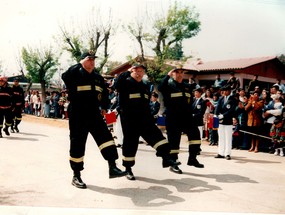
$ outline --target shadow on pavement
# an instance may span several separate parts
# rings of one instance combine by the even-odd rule
[[[148,188],[144,189],[142,188],[129,188],[115,189],[103,187],[96,186],[92,185],[88,185],[88,189],[92,190],[96,192],[119,196],[128,197],[131,199],[136,206],[147,207],[154,207],[174,204],[179,202],[183,202],[186,200],[182,198],[174,195],[171,195],[172,192],[166,188],[161,186],[152,186]]]
[[[250,178],[238,175],[232,174],[206,174],[206,175],[191,173],[182,173],[185,175],[193,176],[197,177],[210,178],[216,179],[217,182],[226,183],[259,183],[255,181],[250,179]]]
[[[237,162],[235,163],[255,163],[266,164],[281,163],[281,162],[272,161],[264,160],[257,160],[249,159],[241,157],[234,157],[233,160]]]
[[[18,134],[21,134],[29,136],[38,136],[47,137],[50,135],[46,135],[37,133],[31,133],[21,132]]]
[[[165,185],[172,186],[176,188],[178,192],[184,192],[182,193],[188,192],[197,193],[210,191],[217,190],[221,190],[221,188],[217,186],[209,185],[208,182],[203,181],[201,180],[189,178],[174,179],[170,179],[158,180],[149,178],[141,177],[137,177],[138,180],[143,181],[148,183]]]
[[[11,136],[6,139],[8,140],[14,140],[29,141],[39,141],[39,139],[35,138],[29,138],[17,137]]]

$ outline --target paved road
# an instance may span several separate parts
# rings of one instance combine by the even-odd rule
[[[133,171],[137,178],[137,181],[129,181],[125,178],[113,179],[108,178],[108,168],[92,138],[88,138],[85,160],[85,169],[82,173],[82,177],[89,187],[85,190],[77,189],[71,185],[72,172],[69,166],[68,160],[69,156],[68,152],[69,148],[68,129],[63,127],[57,127],[27,121],[23,121],[20,127],[22,132],[0,139],[0,214],[23,214],[27,215],[50,214],[144,214],[189,214],[190,210],[194,214],[251,213],[280,214],[285,213],[285,158],[265,153],[251,153],[246,151],[234,150],[230,161],[222,159],[214,159],[218,147],[202,144],[203,151],[199,157],[200,161],[205,164],[205,169],[199,169],[187,166],[187,145],[184,136],[179,160],[183,163],[181,167],[185,174],[179,175],[175,174],[161,167],[161,159],[156,157],[153,149],[145,144],[141,144],[137,155],[136,164]],[[121,167],[121,159],[116,162]],[[118,150],[121,157],[121,149]]]

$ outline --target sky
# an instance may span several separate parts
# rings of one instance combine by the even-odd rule
[[[113,23],[118,25],[116,35],[111,41],[110,46],[111,56],[111,60],[125,62],[128,55],[136,56],[138,53],[137,43],[131,39],[130,35],[123,31],[119,26],[133,22],[137,19],[143,17],[148,21],[145,14],[161,15],[166,12],[170,4],[174,4],[174,0],[83,0],[79,1],[73,0],[1,0],[0,5],[0,61],[5,75],[14,75],[18,74],[19,68],[16,58],[18,57],[22,47],[44,47],[50,45],[54,45],[54,41],[53,37],[59,34],[59,26],[63,24],[68,27],[75,23],[84,26],[90,18],[91,11],[99,11],[104,23],[107,19],[110,10],[112,11]],[[246,58],[285,54],[285,1],[281,0],[176,0],[183,5],[195,6],[196,10],[200,15],[201,29],[197,36],[184,41],[184,54],[207,61]],[[147,55],[154,54],[149,50],[147,50]],[[67,63],[61,67],[69,66]]]

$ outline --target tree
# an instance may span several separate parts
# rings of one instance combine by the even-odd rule
[[[282,54],[277,57],[284,65],[285,63],[285,55],[283,54]]]
[[[170,6],[166,15],[162,17],[155,19],[152,26],[154,30],[154,33],[144,33],[144,29],[147,29],[143,22],[137,22],[136,25],[132,23],[128,25],[129,31],[134,38],[138,41],[140,48],[141,52],[142,60],[145,61],[144,57],[145,55],[143,46],[145,46],[143,42],[147,42],[152,44],[152,49],[155,54],[155,58],[151,63],[147,62],[147,73],[150,79],[158,81],[158,78],[162,76],[162,72],[165,68],[165,60],[173,59],[176,60],[181,60],[183,57],[183,53],[182,44],[183,40],[188,39],[197,35],[200,30],[200,26],[199,15],[195,10],[195,8],[191,8],[187,6],[183,6],[175,2],[173,6]]]
[[[180,60],[183,58],[183,48],[181,42],[176,42],[174,46],[173,47],[169,47],[166,53],[167,59]]]
[[[88,50],[94,51],[96,55],[99,55],[99,52],[103,53],[100,55],[102,59],[100,63],[97,67],[97,71],[101,71],[104,66],[107,62],[109,57],[108,49],[109,43],[110,38],[113,32],[116,27],[112,22],[112,16],[110,11],[108,18],[106,23],[103,23],[100,14],[99,7],[96,12],[92,12],[90,20],[86,24],[79,27],[73,27],[73,30],[68,30],[63,26],[59,27],[61,33],[58,38],[59,43],[63,50],[69,52],[71,56],[76,62],[80,62],[80,57],[82,53]],[[82,26],[86,26],[87,30],[82,28]],[[94,13],[98,16],[93,17]],[[77,29],[77,31],[74,30]]]
[[[167,53],[170,47],[175,44],[180,43],[184,40],[192,37],[197,35],[200,30],[200,21],[198,20],[199,14],[195,12],[194,8],[186,7],[180,7],[176,1],[175,4],[169,8],[168,12],[166,16],[156,20],[154,24],[154,28],[156,29],[157,35],[155,39],[156,44],[153,49],[157,56],[162,59],[168,57]]]
[[[33,83],[40,83],[43,102],[45,102],[45,100],[46,84],[49,83],[54,74],[57,70],[58,63],[58,59],[53,52],[51,47],[47,48],[34,48],[27,47],[29,48],[22,48],[22,58],[25,65],[27,72],[28,70],[27,76],[31,81]]]

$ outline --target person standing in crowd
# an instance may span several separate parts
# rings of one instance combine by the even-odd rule
[[[285,128],[284,121],[285,117],[284,113],[284,109],[283,107],[282,116],[278,116],[274,121],[270,130],[270,134],[272,146],[272,150],[274,151],[274,155],[277,155],[284,156],[285,138]]]
[[[210,140],[210,130],[208,126],[209,124],[209,118],[211,118],[211,115],[214,110],[213,99],[213,95],[210,89],[207,89],[206,91],[204,100],[206,105],[206,108],[204,116],[204,128],[205,136],[205,140],[208,141]]]
[[[245,110],[246,110],[248,114],[248,118],[247,125],[251,133],[258,134],[256,135],[260,134],[260,130],[263,123],[262,112],[262,110],[264,106],[263,100],[260,100],[259,96],[260,96],[258,92],[254,92],[251,96],[249,100],[247,105],[245,106]],[[249,150],[249,152],[255,151],[253,152],[257,153],[258,151],[259,141],[259,137],[252,134],[251,147]]]
[[[109,167],[109,178],[121,177],[126,175],[126,173],[122,171],[117,167],[115,162],[118,158],[117,148],[116,147],[112,135],[108,129],[106,123],[104,122],[103,115],[105,114],[109,104],[108,91],[105,85],[103,77],[95,70],[95,60],[96,56],[92,51],[82,53],[80,63],[79,63],[70,67],[67,71],[62,74],[62,78],[67,88],[70,102],[68,109],[70,137],[70,157],[69,162],[74,174],[71,184],[78,188],[87,188],[86,184],[82,181],[80,172],[84,169],[84,161],[85,149],[88,133],[92,135],[97,144],[104,159],[108,161]]]
[[[240,83],[239,79],[235,77],[235,73],[233,72],[231,72],[230,75],[230,77],[226,84],[227,87],[228,85],[231,89],[231,94],[234,95],[235,95],[235,92],[236,94],[238,88],[240,87]]]
[[[234,117],[237,104],[237,102],[234,96],[230,95],[231,93],[232,88],[230,86],[226,86],[222,88],[223,94],[220,99],[219,98],[218,104],[215,110],[215,114],[219,119],[219,123],[218,134],[219,138],[218,149],[218,155],[214,157],[216,158],[226,158],[227,160],[231,160],[232,138],[232,118]]]
[[[240,125],[238,121],[237,117],[233,117],[232,135],[233,136],[232,139],[232,149],[239,149],[240,147],[241,135],[239,129],[240,131]]]
[[[25,113],[28,114],[32,114],[31,103],[30,105],[31,101],[31,91],[28,91],[26,96],[25,99]]]
[[[25,103],[24,96],[24,92],[23,88],[19,85],[19,79],[16,77],[14,80],[12,88],[13,96],[12,96],[14,107],[12,111],[12,120],[11,131],[13,134],[16,130],[17,134],[19,131],[18,125],[19,125],[22,119],[22,112],[24,108]]]
[[[190,79],[189,77],[189,83],[192,89],[196,89],[201,87],[200,86],[195,80],[195,77],[191,77]]]
[[[53,90],[51,99],[52,103],[51,101],[52,108],[54,112],[53,114],[53,118],[59,118],[60,114],[59,103],[60,97],[58,92],[56,91],[54,91]]]
[[[157,115],[160,109],[160,103],[158,101],[158,94],[156,92],[152,92],[151,95],[151,99],[150,104],[151,114],[153,117],[155,124],[157,120]]]
[[[30,102],[31,114],[35,115],[35,110],[36,112],[35,108],[35,104],[38,100],[38,92],[35,90],[33,90],[31,95],[30,98]]]
[[[42,107],[41,103],[41,99],[39,93],[37,93],[37,99],[35,103],[34,104],[35,114],[38,118],[41,114],[41,105]]]
[[[253,78],[249,83],[247,91],[249,93],[253,92],[255,89],[255,87],[259,86],[258,75],[254,75]]]
[[[197,157],[201,150],[201,140],[199,130],[196,124],[194,123],[192,106],[193,104],[192,92],[193,90],[188,83],[183,82],[184,70],[182,67],[177,67],[170,71],[161,81],[157,89],[162,93],[164,101],[166,120],[165,119],[168,140],[171,145],[171,157],[177,161],[180,147],[180,143],[182,132],[186,134],[188,138],[189,148],[188,146],[189,155],[187,165],[192,166],[203,169],[204,165],[198,162]],[[179,174],[183,173],[181,169],[176,165],[170,166],[170,171]]]
[[[44,116],[45,118],[49,118],[50,116],[50,107],[51,99],[50,92],[46,92],[45,94],[46,98],[45,97],[44,112]]]
[[[8,137],[10,135],[9,130],[9,128],[12,124],[12,109],[14,108],[13,105],[12,97],[13,93],[11,87],[8,86],[7,77],[0,77],[0,138],[2,138],[2,133],[1,131],[3,127],[4,121],[5,118],[5,126],[3,130]]]
[[[119,94],[119,102],[121,121],[122,129],[124,138],[123,139],[123,146],[122,150],[123,154],[123,164],[126,168],[127,174],[127,179],[131,180],[135,180],[135,177],[132,171],[132,168],[135,164],[135,157],[138,147],[140,136],[151,146],[157,151],[156,155],[163,158],[162,164],[163,168],[179,164],[170,158],[170,146],[169,144],[159,129],[155,124],[152,117],[149,105],[150,99],[150,93],[148,84],[143,81],[143,77],[145,73],[145,67],[143,64],[135,63],[129,70],[119,75],[117,82],[115,86]]]
[[[238,105],[236,108],[236,113],[239,125],[240,125],[240,130],[247,130],[248,113],[246,112],[245,107],[247,105],[248,101],[248,96],[249,95],[245,94],[242,96],[240,96],[244,93],[240,93],[239,102],[238,100]],[[248,149],[248,135],[249,134],[240,132],[240,139],[242,143],[239,146],[240,149]],[[239,91],[242,92],[244,91]]]
[[[225,80],[224,80],[220,78],[220,74],[217,74],[216,77],[216,79],[214,83],[214,87],[222,88],[225,84]]]
[[[200,88],[196,89],[194,89],[194,98],[195,96],[192,106],[192,113],[194,122],[197,127],[198,125],[198,127],[200,134],[200,138],[202,141],[204,126],[204,114],[207,107],[206,104],[205,100],[203,100],[201,96],[202,94],[202,89]]]
[[[285,93],[285,88],[284,84],[281,83],[281,79],[276,79],[276,83],[272,86],[278,86],[278,89],[282,91],[282,93]]]

